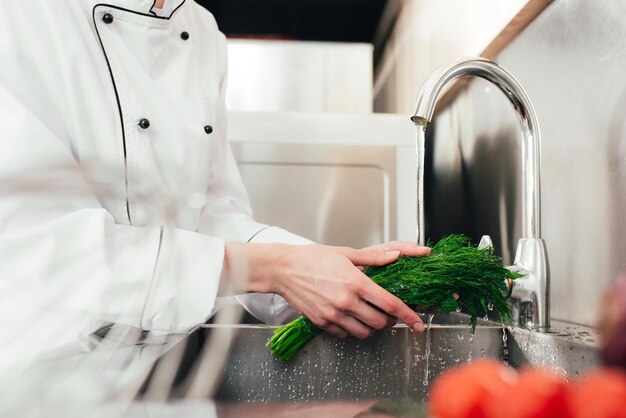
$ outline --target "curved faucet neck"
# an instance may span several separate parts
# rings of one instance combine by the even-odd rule
[[[436,104],[444,90],[449,84],[460,77],[469,76],[476,76],[487,80],[496,85],[507,97],[515,108],[522,131],[522,238],[541,238],[540,199],[540,135],[538,122],[536,114],[529,98],[519,82],[507,71],[493,62],[483,58],[467,58],[452,62],[439,68],[430,75],[422,87],[418,95],[412,119],[419,129],[425,129],[432,120]],[[423,237],[423,224],[417,227]]]

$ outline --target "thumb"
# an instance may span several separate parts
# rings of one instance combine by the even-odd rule
[[[396,261],[400,255],[400,251],[396,250],[387,251],[380,246],[374,247],[360,249],[350,249],[343,254],[345,256],[354,264],[360,266],[382,266]]]

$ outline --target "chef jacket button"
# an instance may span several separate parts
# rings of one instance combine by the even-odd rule
[[[184,31],[180,34],[181,39],[185,40],[185,41],[189,39],[190,36],[188,32]]]
[[[138,122],[138,126],[143,129],[148,129],[150,126],[150,122],[148,119],[144,118]]]
[[[213,131],[213,127],[210,125],[206,125],[204,128],[205,133],[207,134],[211,134]]]
[[[109,24],[113,23],[114,19],[112,15],[108,13],[105,13],[102,17],[102,19],[105,24]]]

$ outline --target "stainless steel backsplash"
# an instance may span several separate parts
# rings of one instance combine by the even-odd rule
[[[553,318],[590,325],[595,324],[603,291],[626,264],[626,132],[626,2],[605,0],[592,2],[561,0],[553,3],[495,60],[514,74],[527,91],[537,111],[542,134],[542,233],[548,248],[552,281],[551,300]],[[448,233],[464,232],[478,238],[483,234],[490,234],[505,263],[512,263],[521,227],[520,141],[515,113],[501,92],[481,80],[475,80],[450,106],[440,113],[433,127],[429,128],[427,144],[426,199],[427,236],[435,239]]]

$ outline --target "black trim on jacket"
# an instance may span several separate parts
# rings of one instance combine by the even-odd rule
[[[169,16],[165,17],[139,12],[121,7],[103,3],[96,4],[92,10],[92,17],[95,30],[108,68],[114,91],[120,119],[123,145],[125,180],[125,191],[126,209],[129,222],[132,226],[132,221],[130,211],[130,205],[128,195],[128,172],[127,155],[126,134],[124,124],[124,117],[117,87],[111,65],[105,48],[100,33],[96,20],[96,10],[100,7],[106,7],[156,19],[166,20],[170,20],[174,14],[187,0],[183,0],[180,5],[175,8]],[[152,8],[156,4],[156,0],[154,0]]]

